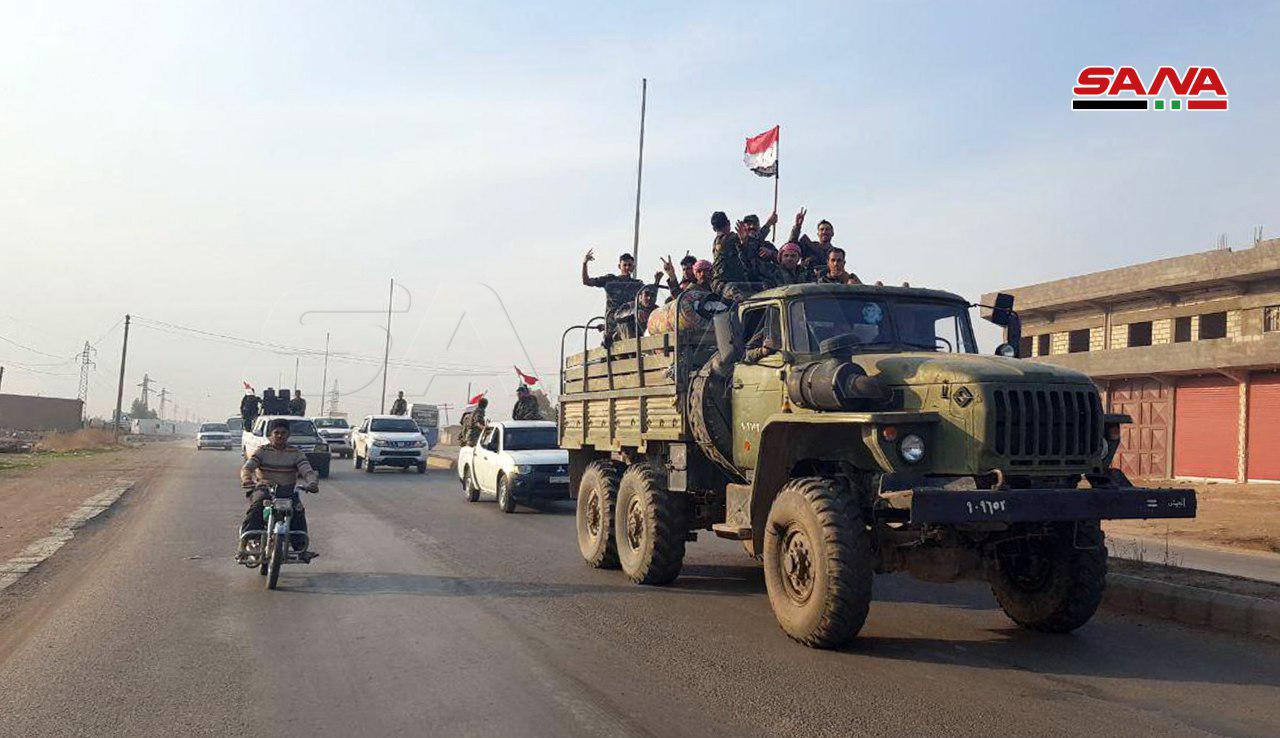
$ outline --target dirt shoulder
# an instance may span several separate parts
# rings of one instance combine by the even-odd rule
[[[1280,484],[1195,483],[1165,480],[1134,481],[1139,486],[1193,488],[1197,489],[1198,509],[1196,518],[1185,520],[1133,521],[1110,521],[1104,525],[1109,534],[1163,538],[1166,534],[1174,541],[1218,547],[1280,553]]]
[[[51,529],[68,514],[116,480],[122,478],[145,481],[173,462],[177,450],[186,451],[185,447],[169,443],[155,443],[137,447],[105,451],[20,455],[0,455],[0,532],[0,562],[7,561],[32,542],[48,535]]]

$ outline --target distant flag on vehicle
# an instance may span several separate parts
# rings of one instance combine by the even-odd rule
[[[255,391],[253,387],[246,381],[241,380],[243,381],[242,382],[244,389],[248,391],[253,392]]]
[[[776,176],[778,172],[778,145],[780,134],[780,126],[776,126],[771,129],[756,136],[746,139],[744,158],[745,165],[759,176],[768,177]]]
[[[537,377],[525,374],[516,366],[513,365],[513,368],[524,384],[530,386],[536,384],[539,380]]]
[[[483,392],[476,395],[468,400],[468,404],[471,405],[477,404],[485,395],[487,393]]]

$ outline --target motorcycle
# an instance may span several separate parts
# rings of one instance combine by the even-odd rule
[[[295,498],[297,494],[277,496],[277,485],[268,484],[261,487],[267,492],[262,511],[264,524],[262,529],[243,532],[240,538],[245,555],[239,560],[245,567],[258,569],[260,575],[265,575],[268,589],[276,589],[282,564],[289,563],[308,563],[318,555],[306,549],[309,542],[307,532],[292,529],[292,520],[295,513],[302,511],[301,501]],[[317,490],[308,489],[311,493]]]

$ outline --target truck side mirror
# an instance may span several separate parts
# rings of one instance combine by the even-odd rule
[[[997,293],[993,306],[983,306],[982,317],[994,324],[1004,327],[1004,343],[998,350],[999,355],[1009,356],[1010,352],[1006,345],[1012,349],[1012,356],[1017,359],[1022,336],[1022,330],[1020,318],[1013,308],[1014,302],[1014,296],[1007,293]]]

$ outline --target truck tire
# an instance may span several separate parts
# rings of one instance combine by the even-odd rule
[[[1096,521],[1075,524],[1056,525],[1048,536],[1010,542],[997,549],[995,563],[989,570],[989,582],[999,605],[1009,618],[1023,628],[1048,633],[1067,633],[1083,625],[1093,616],[1100,604],[1105,586],[1107,555],[1104,532]]]
[[[844,494],[838,481],[821,477],[805,477],[792,480],[785,485],[772,504],[766,524],[763,555],[766,587],[775,616],[786,635],[803,644],[817,649],[838,647],[854,637],[865,623],[872,595],[873,559],[869,533],[853,500]]]
[[[468,466],[464,470],[463,492],[466,500],[471,503],[477,502],[480,495],[480,488],[475,482],[472,468]]]
[[[619,474],[616,466],[606,460],[596,460],[587,465],[580,483],[576,512],[577,537],[581,555],[592,568],[615,569],[619,567],[613,521],[619,483]]]
[[[511,493],[510,484],[508,477],[504,475],[500,475],[497,480],[496,490],[496,497],[500,510],[504,513],[514,513],[516,506],[515,499]]]
[[[665,585],[676,579],[682,567],[688,523],[686,498],[663,489],[651,464],[639,462],[628,467],[622,476],[618,489],[614,534],[620,566],[629,579],[638,584]]]

